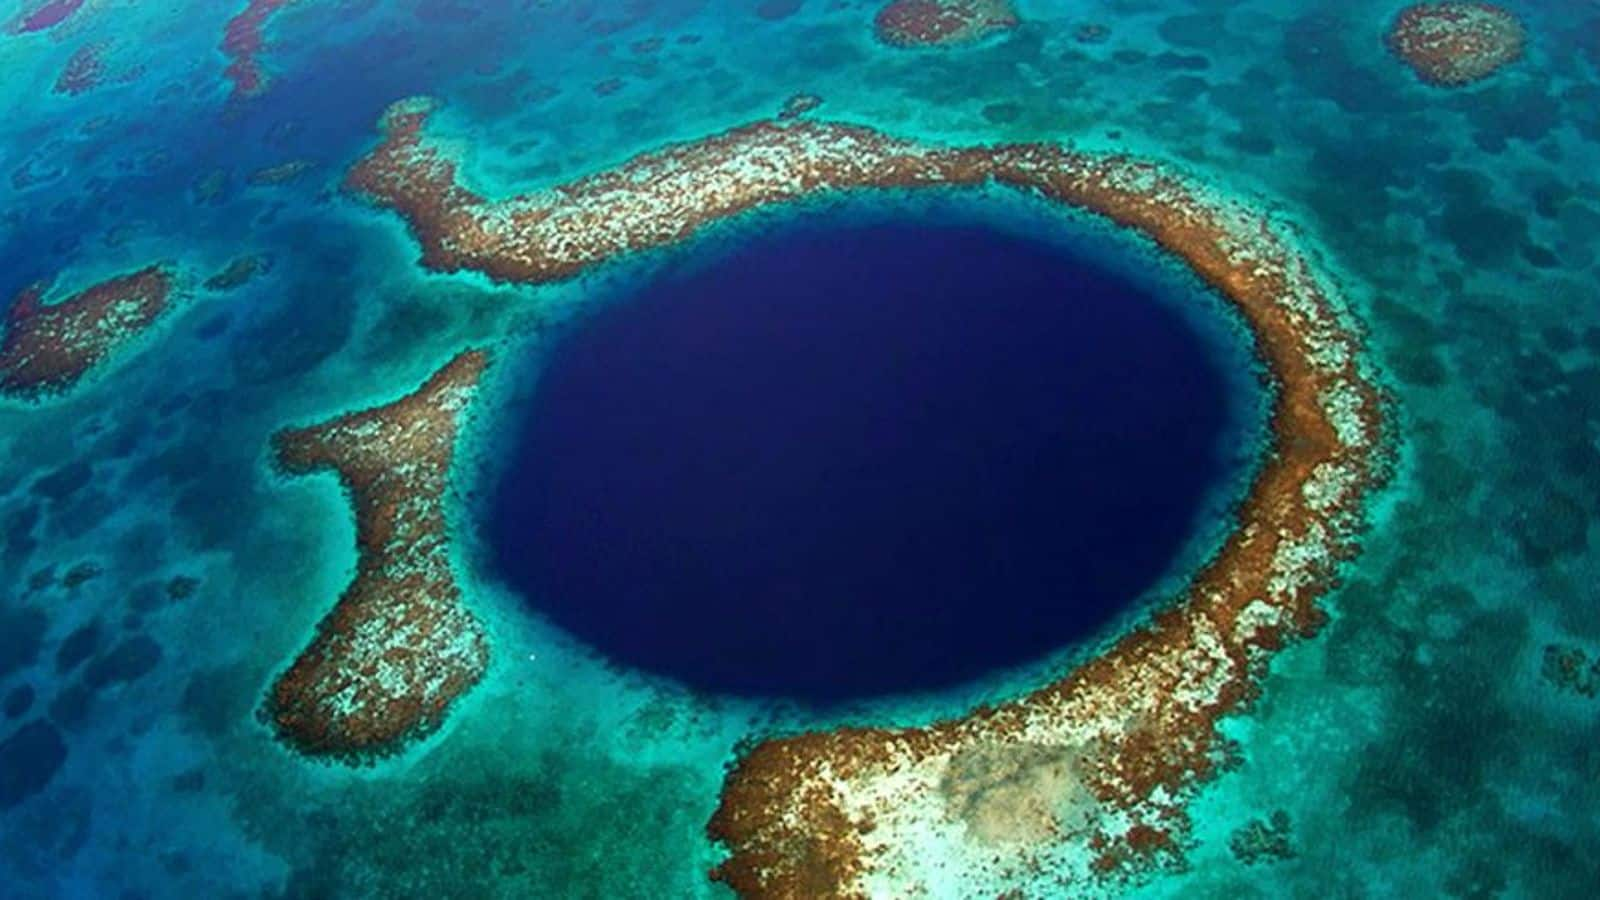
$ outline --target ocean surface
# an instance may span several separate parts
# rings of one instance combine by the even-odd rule
[[[988,189],[827,197],[766,209],[544,285],[425,267],[415,229],[344,185],[393,102],[425,94],[439,103],[426,128],[478,194],[504,198],[614,168],[637,154],[775,116],[798,94],[821,102],[803,114],[945,146],[1036,141],[1150,160],[1283,223],[1345,297],[1392,404],[1396,470],[1369,505],[1362,547],[1324,597],[1327,624],[1269,659],[1257,698],[1223,722],[1230,763],[1192,793],[1182,863],[1095,881],[1018,883],[1019,896],[1584,898],[1600,879],[1600,237],[1600,6],[1506,1],[1527,34],[1521,58],[1464,87],[1425,84],[1384,39],[1404,3],[1183,0],[1015,0],[1016,23],[955,47],[897,47],[874,34],[874,0],[307,0],[255,4],[260,38],[224,40],[247,0],[0,0],[0,314],[43,278],[47,304],[157,262],[179,273],[173,309],[62,392],[0,397],[0,897],[728,897],[706,874],[730,852],[706,833],[730,764],[763,737],[835,727],[921,725],[1017,697],[1095,656],[1171,599],[1221,544],[1267,444],[1269,379],[1231,306],[1161,250],[1103,220],[1052,213],[1031,197]],[[272,458],[274,434],[395,401],[469,346],[494,356],[461,432],[445,502],[455,579],[490,640],[490,668],[429,733],[359,765],[304,753],[276,733],[263,702],[360,567],[349,494],[332,473],[292,476]],[[227,73],[247,45],[259,76]]]

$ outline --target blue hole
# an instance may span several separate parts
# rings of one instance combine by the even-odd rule
[[[822,705],[895,693],[944,689],[1048,654],[1103,629],[1170,567],[1218,484],[1235,472],[1225,445],[1241,440],[1216,347],[1167,297],[1087,255],[993,229],[924,223],[863,225],[825,220],[769,232],[694,270],[659,276],[580,323],[551,349],[532,400],[519,410],[510,458],[488,504],[487,548],[499,575],[537,611],[614,660],[711,692],[785,698]]]

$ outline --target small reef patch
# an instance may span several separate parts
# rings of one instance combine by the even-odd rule
[[[1010,0],[893,0],[879,10],[874,20],[874,33],[882,43],[895,47],[939,47],[970,43],[1017,26],[1019,19]]]
[[[265,44],[264,30],[271,16],[298,0],[249,0],[246,7],[229,20],[225,27],[222,50],[231,60],[224,74],[233,86],[232,99],[237,100],[260,94],[267,87],[267,77],[257,58]]]
[[[68,20],[85,5],[86,0],[48,0],[44,3],[28,4],[32,8],[13,19],[7,30],[14,34],[22,34],[46,31]]]
[[[1458,87],[1481,80],[1522,56],[1526,38],[1524,29],[1517,17],[1505,9],[1486,3],[1449,2],[1434,4],[1417,4],[1400,11],[1386,38],[1390,49],[1411,67],[1420,79],[1435,86]]]
[[[37,399],[69,390],[87,374],[156,323],[174,303],[174,274],[169,268],[158,265],[94,284],[73,296],[47,305],[43,301],[49,284],[41,283],[26,288],[14,301],[6,318],[4,338],[0,340],[0,394],[23,399]]]

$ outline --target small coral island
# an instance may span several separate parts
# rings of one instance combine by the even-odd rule
[[[359,555],[356,577],[318,627],[314,639],[273,686],[263,712],[289,744],[308,754],[362,762],[393,753],[438,725],[454,700],[478,682],[488,665],[488,646],[480,623],[463,605],[451,567],[443,502],[460,422],[488,360],[481,351],[466,351],[455,357],[416,391],[387,405],[347,414],[320,425],[278,433],[273,443],[282,470],[295,475],[326,469],[335,470],[348,491],[355,514]]]
[[[1391,27],[1387,40],[1390,49],[1411,66],[1421,80],[1433,85],[1450,87],[1467,85],[1482,79],[1522,56],[1526,38],[1523,26],[1511,12],[1491,4],[1450,2],[1435,4],[1417,4],[1403,9]]]
[[[902,47],[946,46],[973,42],[997,32],[1016,27],[1019,21],[1010,0],[893,0],[878,12],[874,22],[874,30],[880,41],[891,46]]]
[[[151,266],[140,271],[99,282],[68,298],[48,305],[43,302],[48,285],[41,283],[26,288],[14,301],[6,318],[4,337],[0,341],[0,394],[26,399],[36,399],[72,388],[88,373],[156,323],[173,304],[174,275],[164,266]]]
[[[1167,608],[1092,658],[1004,704],[924,727],[847,727],[765,740],[749,748],[730,771],[710,831],[731,853],[713,874],[746,896],[868,896],[934,893],[958,876],[971,894],[1000,895],[1048,868],[1064,879],[1116,878],[1154,866],[1180,865],[1191,835],[1187,806],[1197,789],[1230,763],[1219,722],[1247,707],[1277,650],[1318,630],[1325,618],[1319,601],[1357,547],[1367,499],[1388,474],[1390,440],[1383,396],[1344,301],[1290,227],[1151,163],[1042,143],[942,148],[865,128],[801,118],[758,122],[638,156],[581,179],[494,201],[459,183],[459,162],[425,135],[432,106],[411,100],[389,111],[382,142],[350,171],[347,185],[406,218],[429,268],[479,271],[503,281],[537,283],[572,276],[621,255],[684,240],[709,225],[751,210],[838,191],[1001,186],[1069,211],[1092,213],[1145,238],[1193,270],[1236,309],[1276,387],[1270,422],[1272,443],[1238,512],[1237,528]]]

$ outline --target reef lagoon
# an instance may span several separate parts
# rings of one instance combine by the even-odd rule
[[[1600,478],[1600,12],[1579,4],[969,0],[344,0],[18,0],[0,16],[0,897],[1589,897],[1599,882]]]

